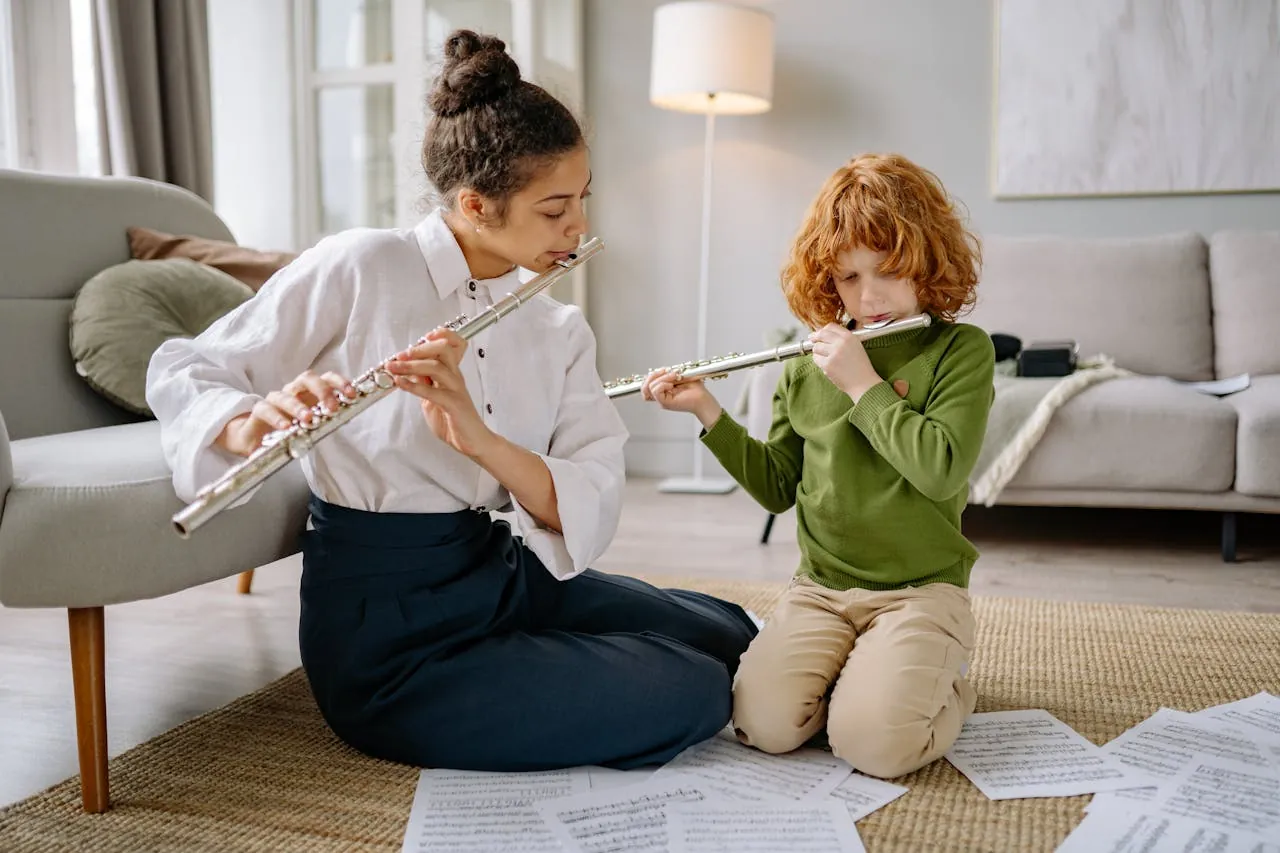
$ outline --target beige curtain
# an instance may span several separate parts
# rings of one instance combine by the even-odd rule
[[[103,171],[108,174],[146,177],[182,186],[213,202],[211,103],[206,0],[94,0],[93,21],[98,68],[99,124]]]

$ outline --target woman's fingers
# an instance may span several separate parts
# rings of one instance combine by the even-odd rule
[[[435,386],[424,380],[416,381],[417,376],[397,376],[395,380],[397,387],[439,407],[446,411],[452,412],[457,408],[451,401],[457,402],[459,397],[445,389]]]
[[[455,367],[436,359],[421,359],[409,361],[394,361],[388,364],[388,371],[399,377],[409,378],[412,385],[415,378],[419,384],[433,384],[447,390],[457,389],[462,383],[461,376]]]
[[[466,348],[467,342],[459,335],[455,331],[448,329],[436,329],[429,333],[426,337],[428,341],[433,342],[439,341],[443,342],[451,349],[459,353]]]
[[[323,373],[321,378],[333,388],[338,395],[345,397],[349,399],[353,399],[357,396],[357,392],[353,384],[344,377],[337,373],[332,371]]]
[[[466,341],[454,332],[446,330],[435,330],[427,335],[425,339],[398,354],[395,360],[400,361],[432,359],[456,366],[460,362],[466,347]]]
[[[269,402],[271,394],[267,399],[256,402],[251,412],[251,417],[276,429],[288,429],[292,424],[294,419],[292,415],[287,413]]]
[[[337,390],[327,379],[308,370],[294,381],[305,389],[309,398],[302,401],[319,407],[328,412],[336,411],[338,407]],[[303,399],[304,395],[295,393],[296,396]]]
[[[273,391],[266,396],[265,400],[270,406],[294,419],[306,423],[312,419],[311,408],[297,396],[281,391]]]

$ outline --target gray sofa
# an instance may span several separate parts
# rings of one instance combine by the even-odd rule
[[[1220,511],[1223,518],[1223,560],[1235,560],[1236,512],[1280,513],[1280,336],[1275,325],[1280,316],[1280,231],[1221,231],[1206,237],[1190,233],[1123,239],[988,237],[978,303],[967,319],[989,331],[1012,333],[1024,340],[1076,339],[1083,357],[1102,353],[1141,376],[1112,379],[1087,389],[1056,412],[1042,438],[997,501],[1007,505],[1129,506]],[[1230,377],[1250,373],[1251,386],[1221,399],[1194,391],[1165,379],[1204,380]]]
[[[1280,309],[1280,231],[1222,231],[1207,238],[1189,233],[1125,239],[991,236],[984,238],[984,265],[977,306],[963,319],[989,331],[1015,335],[1025,342],[1074,339],[1082,358],[1104,353],[1138,376],[1111,379],[1086,389],[1055,412],[1045,433],[995,502],[1008,505],[1115,506],[1221,511],[1223,560],[1235,560],[1237,512],[1280,513]],[[768,400],[782,365],[774,365],[753,377],[747,403],[749,429],[756,435],[768,431]],[[1252,386],[1226,397],[1209,396],[1168,381],[1226,378],[1249,372]]]
[[[75,373],[68,344],[70,306],[79,287],[99,270],[130,259],[125,229],[131,225],[225,240],[233,239],[227,227],[201,199],[173,186],[137,179],[64,177],[0,170],[0,437],[0,605],[17,608],[66,608],[68,617],[84,809],[98,813],[108,808],[104,659],[104,608],[108,605],[157,597],[249,570],[295,552],[299,534],[305,527],[307,486],[297,465],[269,480],[250,505],[222,513],[188,541],[178,538],[169,518],[180,508],[160,446],[158,423],[142,421],[101,398]]]

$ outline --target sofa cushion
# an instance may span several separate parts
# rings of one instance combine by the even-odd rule
[[[130,261],[106,268],[86,282],[75,298],[70,319],[70,345],[77,373],[97,392],[128,411],[148,417],[152,414],[145,398],[146,373],[151,356],[160,345],[170,338],[199,336],[213,322],[254,296],[251,289],[224,272],[189,260],[173,259],[157,261]]]
[[[1012,488],[1047,488],[1217,492],[1231,488],[1235,470],[1236,409],[1221,399],[1196,392],[1157,376],[1110,379],[1081,392],[1055,412],[1042,438],[1008,486]]]
[[[1236,411],[1238,422],[1236,477],[1236,489],[1242,493],[1262,497],[1280,497],[1280,375],[1251,377],[1251,387],[1224,398]]]
[[[1217,375],[1224,377],[1245,373],[1258,374],[1280,374],[1280,341],[1273,326],[1280,315],[1280,231],[1234,231],[1215,232],[1210,242],[1210,262]]]
[[[1083,358],[1099,354],[1111,355],[1118,365],[1139,373],[1197,380],[1213,378],[1214,361],[1207,245],[1198,234],[1188,234],[1124,239],[990,236],[985,238],[983,269],[976,308],[965,318],[988,331],[1015,335],[1025,342],[1068,339],[1077,341]]]
[[[266,564],[298,550],[298,536],[306,526],[308,490],[299,465],[292,465],[269,479],[247,503],[221,513],[188,540],[181,539],[171,525],[171,516],[182,508],[161,450],[159,423],[153,421],[24,439],[12,443],[13,482],[0,517],[0,604],[21,607],[78,607],[97,606],[160,596]]]

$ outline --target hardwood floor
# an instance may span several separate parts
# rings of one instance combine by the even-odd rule
[[[1219,516],[1184,512],[999,507],[990,509],[971,508],[965,515],[966,530],[982,552],[971,583],[976,594],[1144,603],[1167,606],[1280,612],[1280,516],[1245,516],[1240,521],[1240,563],[1222,564],[1218,550]],[[238,596],[234,577],[161,599],[106,608],[106,649],[108,748],[112,756],[256,688],[298,666],[297,638],[299,560],[294,556],[258,570],[251,596]],[[659,495],[652,481],[630,482],[619,535],[597,567],[613,572],[784,580],[792,574],[798,556],[792,512],[777,518],[769,545],[758,544],[766,515],[741,490],[727,496]],[[20,799],[77,772],[66,611],[0,609],[0,805]]]

